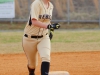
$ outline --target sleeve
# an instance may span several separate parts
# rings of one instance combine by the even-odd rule
[[[38,20],[40,10],[40,6],[38,2],[33,2],[31,6],[31,19],[33,19],[33,18],[37,20]]]

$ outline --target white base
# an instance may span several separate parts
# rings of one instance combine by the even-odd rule
[[[52,71],[48,74],[51,75],[69,75],[69,72],[65,71]]]

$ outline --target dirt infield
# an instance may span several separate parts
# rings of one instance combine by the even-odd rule
[[[72,52],[56,53],[51,53],[51,64],[50,71],[67,71],[71,74],[69,75],[100,75],[100,53],[99,51],[97,52]],[[26,67],[27,61],[27,60],[24,54],[1,54],[0,57],[0,75],[28,75],[27,66]],[[40,75],[40,61],[41,61],[39,57],[39,59],[38,66],[36,70],[36,75]]]

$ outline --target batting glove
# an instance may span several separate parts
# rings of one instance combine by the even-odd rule
[[[50,24],[46,27],[51,30],[58,29],[60,28],[60,25],[57,23],[53,23],[55,24]]]

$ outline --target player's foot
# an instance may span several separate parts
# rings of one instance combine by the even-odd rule
[[[36,75],[34,74],[35,70],[36,69],[32,69],[27,66],[28,67],[29,75]]]
[[[36,75],[33,73],[29,73],[29,75]]]

